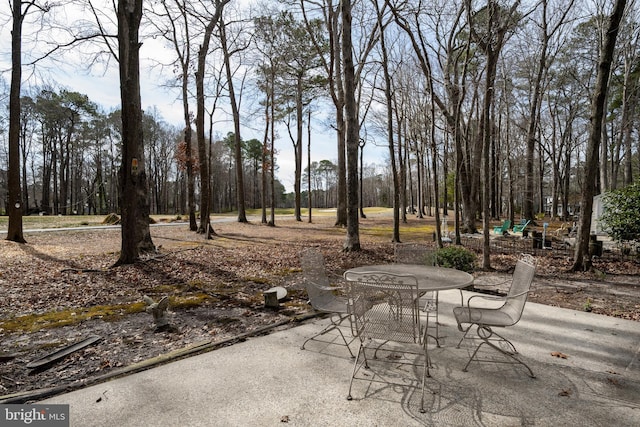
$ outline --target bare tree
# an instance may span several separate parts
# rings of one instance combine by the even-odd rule
[[[395,156],[396,149],[394,144],[393,107],[394,105],[392,97],[392,82],[389,69],[389,61],[386,43],[385,30],[385,25],[383,25],[383,19],[384,11],[379,7],[378,2],[375,0],[373,1],[377,14],[378,24],[381,29],[380,36],[380,47],[382,55],[382,68],[384,76],[384,91],[386,111],[386,130],[388,142],[391,169],[393,186],[393,224],[392,242],[400,242],[399,220],[400,204],[400,185]],[[401,126],[399,122],[397,126]],[[399,146],[401,141],[398,141]]]
[[[536,141],[536,131],[538,127],[539,112],[542,101],[544,77],[551,64],[552,58],[549,58],[549,47],[551,39],[565,23],[568,14],[574,5],[574,0],[570,0],[564,9],[559,11],[560,15],[555,24],[550,27],[549,16],[549,0],[542,0],[540,4],[542,8],[541,27],[541,44],[535,78],[532,85],[533,92],[529,115],[529,124],[527,130],[526,170],[525,191],[524,210],[523,214],[526,219],[534,220],[535,216],[533,198],[534,200],[534,175],[533,170]]]
[[[29,167],[29,160],[31,160],[33,167],[33,156],[30,156],[32,150],[35,131],[36,113],[35,104],[32,98],[27,96],[21,96],[21,103],[20,128],[20,145],[22,176],[22,188],[24,208],[28,212],[30,208],[29,199],[29,189],[27,183],[27,174]],[[37,209],[38,202],[34,194],[33,201]]]
[[[135,263],[141,253],[154,251],[155,247],[152,241],[149,228],[149,213],[148,188],[145,167],[139,66],[139,50],[141,45],[139,41],[139,28],[143,13],[142,0],[119,0],[117,6],[118,30],[118,53],[122,107],[122,161],[119,172],[120,190],[120,204],[122,212],[121,233],[121,253],[116,265]]]
[[[489,167],[490,163],[490,151],[492,128],[492,119],[491,114],[494,95],[494,84],[496,79],[498,58],[508,35],[518,20],[517,11],[520,1],[516,0],[508,9],[503,7],[493,0],[489,0],[487,6],[478,11],[472,9],[471,1],[467,0],[467,11],[472,39],[484,53],[486,57],[485,82],[485,90],[481,114],[478,136],[482,140],[483,154],[483,176],[484,180],[483,191],[483,231],[484,235],[483,256],[483,268],[490,269],[489,221],[490,213],[489,207],[490,183]]]
[[[465,0],[452,15],[454,17],[448,35],[443,34],[435,39],[446,39],[447,43],[444,49],[446,56],[441,63],[445,93],[448,99],[440,95],[440,91],[434,90],[431,94],[433,102],[444,117],[448,128],[453,135],[456,155],[456,210],[458,204],[462,204],[463,224],[461,228],[456,212],[456,243],[460,243],[460,228],[469,233],[477,233],[476,218],[478,208],[480,188],[481,145],[469,143],[462,114],[467,85],[468,64],[472,57],[470,32],[462,19],[468,3]],[[424,10],[432,6],[420,2],[412,6],[405,2],[386,0],[393,12],[396,23],[406,34],[414,51],[420,68],[426,79],[431,79],[434,73],[430,56],[433,49],[427,41],[431,38],[421,18],[429,14]],[[439,20],[439,35],[444,23]]]
[[[360,251],[358,204],[358,177],[357,168],[358,164],[359,132],[358,112],[356,102],[356,96],[355,69],[353,59],[352,28],[352,9],[351,0],[343,0],[341,4],[342,24],[342,49],[344,60],[344,92],[346,124],[347,175],[347,230],[346,237],[343,247],[344,251]]]
[[[95,29],[87,29],[84,21],[76,33],[74,28],[68,28],[72,40],[57,44],[40,59],[50,56],[57,51],[63,52],[75,46],[79,43],[100,41],[100,48],[91,64],[96,62],[98,56],[103,55],[117,59],[119,67],[121,106],[121,129],[122,145],[121,163],[118,173],[118,194],[121,213],[121,253],[115,265],[129,264],[137,261],[142,253],[156,250],[149,231],[149,206],[143,131],[143,117],[141,105],[139,63],[140,65],[140,50],[139,31],[143,13],[143,0],[119,0],[112,5],[116,8],[117,35],[110,34],[105,22],[114,20],[88,1],[90,14],[95,18]],[[117,39],[117,49],[112,43]]]
[[[330,96],[335,107],[336,116],[337,154],[337,209],[336,226],[347,226],[348,219],[347,182],[346,137],[346,127],[345,74],[344,65],[346,61],[342,39],[345,31],[343,27],[345,19],[339,15],[345,9],[342,1],[335,2],[331,0],[294,0],[299,2],[305,24],[312,43],[319,55],[327,80]],[[377,19],[359,14],[357,17],[361,18],[360,41],[357,46],[351,42],[354,67],[355,85],[354,91],[356,99],[360,95],[359,86],[364,68],[367,64],[367,58],[379,39]],[[322,40],[317,40],[313,35],[319,33],[312,28],[307,4],[321,14],[328,38],[328,55],[324,54],[327,49]],[[357,10],[365,13],[368,9],[363,3],[353,2],[363,7]],[[361,48],[355,53],[355,47]]]
[[[603,49],[600,56],[596,85],[591,108],[591,112],[589,140],[587,147],[584,174],[584,187],[581,199],[581,212],[579,229],[572,271],[590,270],[592,266],[591,254],[589,252],[589,240],[593,207],[593,199],[596,189],[596,178],[598,171],[598,153],[602,135],[603,118],[605,113],[607,94],[611,67],[620,25],[626,4],[626,0],[616,0],[606,29]]]
[[[239,99],[236,95],[236,89],[234,81],[235,72],[236,70],[232,70],[232,56],[248,48],[250,41],[244,40],[237,34],[235,39],[230,41],[228,37],[228,28],[232,22],[226,22],[221,18],[219,23],[220,41],[223,54],[229,98],[231,107],[234,126],[234,148],[236,168],[236,192],[238,216],[238,222],[248,222],[246,215],[244,185],[242,137],[241,138],[240,119],[240,107]]]
[[[619,183],[617,178],[619,174],[618,168],[622,168],[622,185],[626,186],[633,183],[633,145],[635,141],[633,133],[634,128],[637,124],[637,115],[640,92],[640,85],[637,74],[637,64],[640,59],[640,26],[634,20],[638,12],[636,3],[631,3],[627,14],[630,19],[625,20],[617,43],[620,47],[623,72],[619,96],[621,104],[620,109],[620,131],[617,140],[616,158],[612,159],[611,164],[612,171],[611,188],[615,189]],[[619,156],[622,150],[622,162]]]
[[[12,27],[11,56],[12,64],[9,103],[9,151],[8,174],[8,199],[9,220],[6,240],[22,243],[26,243],[23,234],[23,226],[22,222],[23,206],[20,178],[20,125],[21,103],[22,55],[22,28],[24,20],[31,8],[38,9],[44,12],[49,9],[48,3],[42,6],[33,1],[25,2],[21,0],[12,0]]]
[[[161,19],[157,21],[152,20],[152,24],[156,26],[161,34],[172,46],[177,56],[175,63],[180,69],[180,79],[184,124],[185,167],[187,175],[187,202],[190,230],[194,232],[198,229],[195,210],[195,187],[192,128],[191,124],[193,117],[189,107],[189,85],[191,73],[192,61],[191,56],[192,52],[191,39],[193,30],[189,21],[188,5],[186,0],[163,0],[161,4],[164,12],[159,14]],[[167,28],[161,26],[166,24]]]
[[[312,1],[308,0],[299,0],[304,19],[313,44],[318,52],[322,52],[323,48],[321,42],[312,38],[315,33],[311,30],[310,23],[307,13],[306,4],[310,3],[313,7],[320,8],[329,38],[329,53],[328,58],[321,55],[321,60],[327,76],[330,95],[336,111],[337,161],[338,174],[337,187],[338,192],[336,226],[347,226],[347,190],[346,167],[346,149],[345,140],[346,136],[345,121],[345,107],[343,75],[343,45],[340,40],[340,35],[345,29],[340,27],[344,22],[340,17],[341,8],[340,1],[336,4],[331,0]]]
[[[317,71],[321,65],[319,57],[326,54],[327,43],[324,37],[321,21],[313,20],[303,23],[298,22],[290,12],[282,12],[276,21],[284,38],[285,49],[282,72],[281,102],[284,106],[285,123],[294,149],[295,164],[294,179],[294,214],[297,221],[302,221],[301,214],[301,192],[304,110],[319,93],[325,84],[327,79],[319,75]],[[315,41],[315,45],[325,49],[321,51],[317,51],[310,39]],[[292,119],[295,120],[295,137],[292,128]],[[309,38],[311,31],[313,35]]]
[[[200,210],[200,218],[201,222],[198,231],[199,233],[203,233],[206,239],[210,239],[213,232],[210,222],[210,193],[209,164],[205,134],[205,106],[204,83],[205,70],[211,37],[214,30],[221,20],[222,13],[224,6],[231,0],[216,0],[214,3],[214,13],[210,17],[205,27],[203,39],[198,51],[198,62],[196,74],[196,97],[197,101],[196,128],[198,147],[201,193],[200,194],[201,203]],[[223,40],[222,34],[220,39]]]
[[[262,223],[271,226],[275,226],[275,175],[275,151],[274,144],[275,140],[276,92],[276,83],[282,66],[284,45],[284,38],[277,22],[278,11],[274,10],[264,16],[260,16],[254,20],[255,32],[254,42],[260,55],[258,70],[258,77],[260,90],[265,93],[264,108],[265,126],[262,145],[262,192],[261,196],[262,208]],[[267,222],[267,197],[270,192],[271,196],[269,201],[270,207],[270,220]],[[269,187],[267,180],[269,174],[270,177]]]

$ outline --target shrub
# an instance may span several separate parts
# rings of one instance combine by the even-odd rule
[[[600,218],[604,224],[604,228],[612,238],[619,241],[628,240],[632,240],[640,238],[640,215],[637,214],[640,210],[640,181],[623,188],[609,192],[604,195],[604,211]]]
[[[460,246],[450,246],[437,250],[436,254],[438,265],[442,267],[453,268],[464,271],[469,273],[473,272],[475,266],[476,254]]]

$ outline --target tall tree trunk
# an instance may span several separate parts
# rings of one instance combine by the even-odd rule
[[[197,101],[196,108],[196,129],[198,149],[200,174],[200,183],[201,187],[200,196],[200,225],[197,232],[204,234],[205,239],[210,239],[215,233],[210,224],[210,213],[211,209],[210,190],[209,161],[207,154],[207,144],[205,138],[205,108],[204,77],[206,64],[206,60],[209,50],[210,41],[214,28],[218,24],[225,2],[216,1],[215,6],[215,11],[205,28],[203,40],[198,52],[198,62],[196,74],[196,97]],[[189,119],[186,113],[188,106],[185,107],[185,120]],[[183,76],[183,82],[187,78]],[[183,91],[183,98],[186,94]]]
[[[472,36],[485,53],[487,62],[485,74],[485,90],[479,134],[482,155],[476,158],[476,162],[481,162],[483,178],[482,192],[483,240],[483,269],[490,269],[490,248],[489,227],[490,211],[489,207],[490,195],[490,153],[491,137],[493,129],[491,116],[497,65],[500,53],[504,45],[506,34],[513,24],[513,18],[520,0],[516,0],[510,8],[506,10],[494,0],[489,0],[487,7],[488,16],[487,29],[488,34],[496,34],[487,41],[483,36],[478,34],[475,28],[471,26]],[[471,1],[468,1],[467,10],[469,22],[473,22]]]
[[[21,165],[22,183],[25,183],[22,187],[22,198],[24,206],[23,212],[29,212],[30,207],[29,200],[29,193],[27,184],[28,160],[29,149],[28,148],[31,144],[27,144],[27,140],[28,136],[25,128],[26,124],[23,122],[20,127],[21,127],[20,135],[19,139],[23,142],[20,146]],[[37,208],[37,202],[34,197],[34,201]]]
[[[303,122],[303,85],[302,76],[298,76],[296,80],[296,140],[294,144],[295,161],[294,182],[295,214],[296,221],[302,221],[301,214],[301,187],[302,165],[302,144]]]
[[[271,124],[270,111],[271,104],[273,99],[272,94],[273,93],[271,89],[267,89],[265,104],[265,130],[263,138],[261,154],[261,161],[262,165],[261,174],[261,211],[262,215],[261,220],[261,224],[267,224],[267,215],[266,211],[268,190],[267,183],[268,162],[269,154],[268,143],[269,145],[269,132]],[[267,82],[265,87],[271,88],[273,83]]]
[[[189,123],[183,132],[185,143],[185,170],[187,177],[187,189],[186,193],[187,199],[187,206],[189,221],[189,228],[192,232],[197,230],[197,222],[195,212],[195,182],[193,174],[193,164],[192,131]]]
[[[343,63],[345,54],[343,43],[336,40],[341,32],[344,33],[345,29],[340,29],[339,20],[339,12],[330,11],[332,32],[330,36],[333,40],[334,48],[332,52],[332,58],[334,74],[333,82],[336,89],[332,95],[333,100],[336,107],[337,154],[337,183],[336,226],[344,227],[348,225],[347,200],[347,168],[346,151],[347,129],[345,113],[345,87],[343,81],[343,76],[345,72]],[[340,10],[343,12],[342,5]],[[344,26],[344,17],[342,21]]]
[[[13,0],[12,55],[12,62],[10,98],[9,143],[8,188],[8,199],[9,220],[6,240],[22,243],[26,243],[23,234],[23,226],[22,219],[23,209],[21,197],[20,168],[20,124],[21,102],[20,98],[21,80],[21,42],[22,26],[24,15],[22,11],[22,0]],[[26,15],[29,6],[27,6],[25,11]]]
[[[346,132],[347,132],[345,124],[346,120],[342,107],[336,112],[337,138],[337,180],[337,209],[335,225],[342,227],[347,225],[347,190],[346,167]],[[344,94],[342,94],[342,99],[344,99]]]
[[[210,199],[209,159],[207,155],[207,146],[205,138],[204,121],[205,112],[204,109],[204,71],[206,60],[206,54],[208,50],[208,39],[201,47],[199,52],[198,67],[196,74],[196,81],[198,82],[196,86],[197,110],[196,119],[196,127],[200,180],[200,224],[197,230],[198,233],[203,234],[205,239],[211,239],[214,233],[210,223],[210,212],[211,208]]]
[[[363,158],[364,148],[366,144],[365,140],[361,138],[359,146],[360,148],[360,165],[359,174],[360,172],[359,181],[360,186],[359,191],[359,200],[360,218],[365,219],[366,215],[364,212],[364,203],[363,184],[364,184],[363,177],[364,167]]]
[[[197,223],[195,211],[195,179],[193,169],[193,159],[192,136],[192,131],[189,123],[184,131],[185,141],[186,170],[187,178],[187,205],[189,220],[189,228],[192,232],[197,230]]]
[[[569,143],[565,149],[564,158],[565,159],[564,164],[565,171],[562,183],[562,199],[563,211],[562,215],[564,220],[567,221],[570,219],[569,208],[569,197],[570,181],[571,159],[571,151]],[[566,140],[570,143],[572,136],[572,131],[573,130],[569,129],[570,134]]]
[[[188,99],[184,98],[187,95],[186,80],[183,86],[183,104],[185,104],[184,114],[185,126],[184,134],[185,144],[186,167],[187,179],[187,201],[189,221],[189,228],[192,232],[197,230],[197,224],[195,212],[195,180],[193,172],[192,136],[192,132],[190,120],[190,115],[188,107]]]
[[[634,141],[633,130],[635,122],[638,98],[638,81],[634,73],[630,72],[634,69],[635,61],[625,55],[625,73],[623,95],[623,108],[621,142],[624,151],[623,172],[623,187],[633,183],[633,174],[632,163],[633,158],[632,154]]]
[[[233,82],[233,74],[231,70],[230,58],[231,54],[228,48],[225,24],[221,22],[220,31],[221,43],[224,55],[224,59],[227,78],[227,83],[234,124],[234,148],[236,168],[236,192],[238,215],[238,222],[246,223],[247,221],[245,206],[244,181],[242,149],[242,140],[240,130],[240,115]]]
[[[442,238],[442,232],[440,220],[439,199],[438,200],[439,188],[438,184],[437,161],[436,132],[435,113],[435,106],[432,101],[429,112],[431,117],[429,140],[430,139],[432,173],[433,179],[433,199],[434,213],[436,225],[436,231],[437,245],[441,248],[443,247]],[[429,77],[429,92],[432,99],[433,97],[434,90],[433,83],[433,79]]]
[[[392,173],[393,187],[393,225],[392,242],[400,242],[400,192],[404,193],[403,197],[404,203],[406,207],[406,180],[403,168],[401,165],[400,172],[403,178],[399,179],[396,163],[395,146],[393,138],[394,134],[393,121],[393,109],[392,84],[388,66],[388,57],[386,47],[385,32],[383,28],[380,34],[380,39],[382,55],[382,64],[384,76],[384,91],[386,103],[387,136],[388,140],[390,161]],[[381,13],[376,2],[378,24],[382,27],[381,22],[382,18]],[[400,150],[401,144],[401,140],[400,123],[398,123],[398,147]],[[401,161],[401,152],[399,149],[398,157]],[[347,51],[345,48],[345,55]]]
[[[606,112],[603,118],[602,117],[603,122],[601,126],[601,131],[602,133],[599,146],[600,150],[598,166],[599,166],[599,180],[596,181],[596,185],[595,194],[610,190],[610,180],[608,167],[609,163],[608,150],[610,143],[607,133],[606,120]],[[608,103],[605,97],[605,105]]]
[[[120,204],[122,213],[121,230],[121,253],[116,265],[136,263],[141,253],[153,251],[155,248],[151,238],[149,227],[149,205],[147,191],[147,179],[145,170],[139,66],[139,52],[140,46],[138,34],[143,11],[143,0],[118,0],[118,31],[119,53],[120,87],[122,106],[122,163],[119,170]]]
[[[489,234],[490,228],[490,210],[489,206],[490,194],[490,156],[491,134],[491,105],[493,97],[493,86],[495,77],[498,55],[493,51],[487,54],[486,87],[480,127],[482,141],[483,175],[482,197],[483,229],[483,269],[490,269],[490,238]]]
[[[543,18],[542,22],[543,40],[540,56],[537,66],[536,76],[533,87],[533,98],[531,102],[529,114],[529,123],[527,133],[526,158],[525,187],[524,210],[523,214],[525,219],[532,220],[535,218],[534,206],[533,202],[534,198],[534,161],[538,112],[541,104],[542,82],[543,74],[546,66],[549,37],[547,30],[547,21],[546,17],[547,1],[543,1]]]
[[[584,188],[582,192],[580,222],[572,271],[590,270],[592,266],[592,260],[589,251],[589,242],[591,223],[591,218],[593,210],[593,199],[596,189],[596,179],[598,171],[598,152],[602,136],[603,119],[605,112],[609,78],[616,41],[625,6],[627,0],[616,0],[612,14],[609,19],[609,24],[605,36],[604,45],[599,64],[595,89],[591,109],[591,125],[584,169]]]
[[[449,167],[448,163],[449,153],[449,138],[448,134],[445,134],[444,144],[443,151],[443,184],[444,188],[443,195],[443,204],[442,202],[443,217],[446,219],[448,215],[448,210],[449,198],[447,182],[448,182]]]
[[[399,194],[399,205],[393,209],[400,212],[400,218],[403,223],[407,223],[407,218],[406,213],[408,204],[407,199],[407,169],[409,169],[409,178],[411,178],[410,169],[406,167],[409,163],[409,151],[406,146],[403,151],[403,136],[402,121],[399,116],[400,114],[400,108],[394,108],[394,103],[392,101],[392,93],[393,89],[388,69],[388,59],[385,51],[386,47],[383,47],[383,64],[385,76],[385,97],[388,97],[387,102],[387,111],[388,131],[393,132],[393,111],[396,110],[397,146],[397,160],[399,164],[399,173],[398,186],[394,185],[394,192]],[[393,141],[393,134],[388,135],[390,147],[390,151],[395,149]],[[399,225],[394,222],[394,235],[396,231],[398,227],[398,243],[399,241]],[[398,175],[397,167],[392,164],[392,170],[395,169],[394,178]],[[408,139],[405,132],[404,140],[408,145]],[[384,37],[381,33],[381,44]]]
[[[311,108],[308,111],[307,125],[308,125],[307,131],[308,130],[307,136],[308,140],[307,145],[307,157],[308,169],[307,184],[308,190],[307,194],[308,210],[308,223],[312,223],[312,197],[311,184],[312,180],[311,155]],[[361,213],[363,216],[362,209],[362,204],[361,207]],[[362,186],[360,190],[362,193]]]
[[[355,71],[353,59],[353,51],[351,25],[352,21],[351,6],[351,0],[342,0],[341,5],[343,29],[342,34],[342,49],[344,60],[344,73],[346,133],[347,165],[347,230],[346,237],[343,247],[344,251],[357,251],[361,250],[359,235],[358,200],[358,178],[357,173],[359,138],[358,114],[355,96]]]
[[[272,99],[270,104],[271,122],[270,161],[270,206],[271,204],[270,213],[270,219],[268,223],[269,226],[275,227],[275,213],[276,205],[275,182],[275,128],[274,124],[275,110],[275,77],[272,81],[272,89],[271,87]]]

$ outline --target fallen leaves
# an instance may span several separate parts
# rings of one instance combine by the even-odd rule
[[[67,314],[76,322],[71,326],[22,332],[0,331],[5,350],[16,357],[0,363],[0,389],[3,394],[72,383],[203,341],[220,341],[283,319],[309,309],[304,291],[299,279],[300,266],[297,256],[303,247],[316,246],[324,253],[327,270],[337,274],[353,266],[394,262],[393,247],[388,236],[378,230],[390,228],[389,218],[367,218],[367,227],[376,232],[368,233],[366,228],[361,229],[362,252],[342,252],[344,231],[334,227],[335,218],[316,217],[313,224],[282,220],[274,227],[233,222],[215,224],[217,237],[209,241],[187,230],[188,226],[152,228],[152,237],[160,252],[158,256],[134,265],[110,268],[117,260],[120,243],[120,230],[99,230],[30,234],[28,246],[0,240],[0,290],[0,323],[16,317],[49,313]],[[534,284],[535,302],[580,310],[584,299],[574,297],[575,292],[557,293],[555,285],[567,290],[589,288],[589,294],[598,299],[597,312],[640,321],[639,287],[640,267],[637,263],[615,263],[611,261],[598,267],[608,273],[606,285],[588,273],[567,273],[569,262],[556,257],[540,257],[539,276]],[[88,308],[129,306],[141,303],[144,293],[157,300],[166,295],[173,301],[188,301],[189,307],[169,307],[170,322],[179,330],[169,333],[154,333],[152,315],[143,312],[134,313],[118,310],[109,316],[82,318]],[[65,364],[34,376],[27,376],[24,363],[57,347],[91,334],[106,336],[105,341],[66,360]],[[279,310],[264,311],[262,292],[274,286],[285,286],[291,299]],[[491,254],[497,270],[506,271],[516,263],[513,255]],[[615,285],[619,283],[624,292],[611,299]],[[406,240],[425,238],[414,234],[406,234]],[[569,356],[555,351],[552,356],[565,359]],[[424,221],[409,218],[410,226],[414,221],[422,226]],[[479,272],[495,279],[500,274]],[[203,303],[190,305],[195,299]]]
[[[610,377],[606,379],[610,384],[618,386],[619,384],[620,386],[620,382],[619,380],[615,378],[610,378]]]

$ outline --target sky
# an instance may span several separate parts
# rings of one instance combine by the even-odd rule
[[[106,70],[100,66],[90,70],[78,62],[79,55],[73,55],[72,51],[54,63],[46,62],[37,67],[37,73],[50,83],[56,82],[60,87],[86,95],[108,112],[120,107],[119,81],[117,64],[114,60]],[[141,50],[141,94],[143,109],[156,108],[166,122],[179,127],[183,126],[182,103],[179,90],[163,87],[164,77],[160,68],[151,66],[159,61],[165,63],[171,62],[174,54],[157,39],[143,38]],[[331,107],[327,106],[325,110],[312,113],[312,161],[328,160],[337,162],[336,135],[327,125]],[[277,176],[288,191],[293,191],[294,173],[294,151],[286,128],[282,126],[277,130],[279,137],[276,142],[278,172]],[[11,29],[11,21],[7,21],[9,10],[0,12],[0,71],[8,87],[10,79]],[[262,140],[263,124],[257,118],[244,116],[240,121],[251,126],[242,126],[241,135],[244,140],[255,139]],[[381,164],[385,162],[387,149],[368,144],[365,149],[364,164]],[[230,115],[221,115],[215,120],[214,133],[223,136],[234,130]],[[36,80],[31,72],[32,68],[23,66],[23,91]],[[26,40],[33,38],[37,27],[26,22],[22,32]],[[307,132],[305,123],[303,147],[303,168],[307,166]],[[27,62],[32,48],[27,43],[23,43],[23,63]],[[244,106],[254,101],[245,96],[242,102]],[[190,107],[195,111],[195,100]]]

